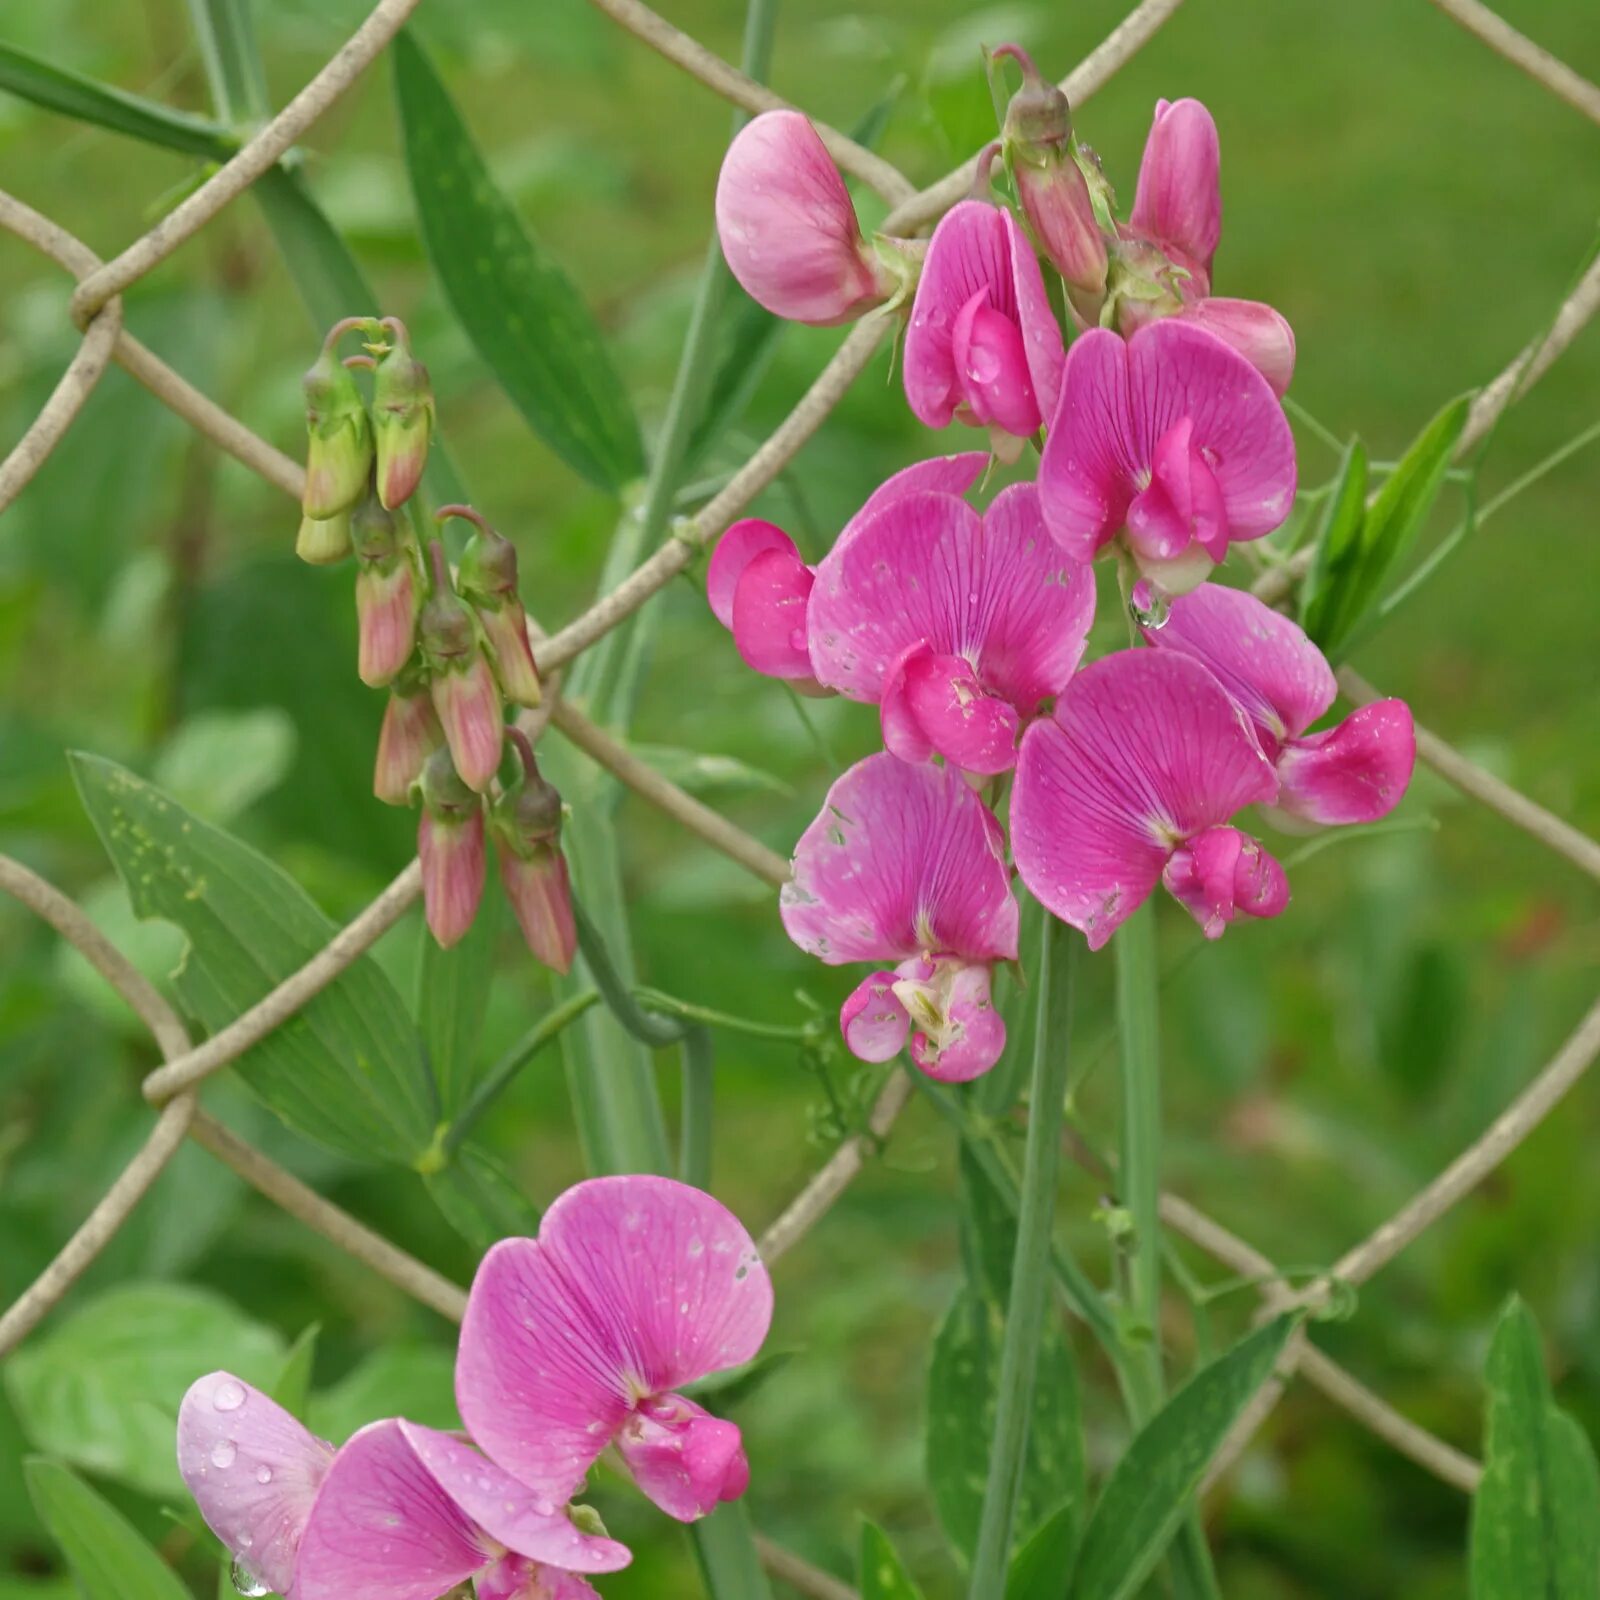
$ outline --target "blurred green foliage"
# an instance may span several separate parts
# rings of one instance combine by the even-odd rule
[[[349,577],[292,560],[293,510],[114,371],[0,529],[0,844],[84,899],[152,975],[170,973],[175,943],[133,920],[73,789],[64,752],[78,747],[132,766],[275,860],[342,921],[405,863],[411,826],[368,796],[380,700],[356,682]],[[1488,379],[1547,321],[1596,235],[1595,130],[1417,0],[1349,0],[1335,7],[1192,0],[1077,120],[1127,190],[1156,96],[1200,95],[1221,124],[1227,218],[1217,287],[1279,305],[1300,339],[1295,397],[1326,426],[1392,459],[1447,399]],[[1168,1181],[1291,1267],[1324,1266],[1471,1140],[1562,1039],[1589,998],[1600,949],[1593,885],[1426,774],[1402,813],[1440,828],[1341,841],[1295,869],[1292,912],[1206,948],[1181,913],[1163,916]],[[590,299],[649,436],[660,420],[706,239],[727,109],[575,0],[423,6],[418,23],[503,188]],[[882,1160],[780,1269],[774,1347],[794,1351],[736,1411],[748,1435],[757,1526],[843,1574],[853,1568],[861,1512],[882,1525],[931,1600],[956,1590],[922,1471],[922,1397],[932,1336],[962,1279],[952,1135],[919,1099]],[[1600,680],[1594,651],[1600,458],[1589,452],[1537,484],[1478,534],[1355,658],[1380,688],[1412,699],[1423,721],[1581,828],[1600,832]],[[1316,1337],[1406,1412],[1466,1449],[1479,1448],[1481,1361],[1500,1302],[1514,1288],[1539,1312],[1560,1404],[1593,1432],[1600,1423],[1600,1194],[1593,1091],[1583,1087],[1514,1159],[1362,1293],[1356,1316]],[[303,173],[435,373],[445,440],[478,505],[519,544],[528,602],[551,627],[590,598],[617,509],[541,446],[471,352],[428,272],[410,210],[386,66],[315,129]],[[187,1149],[90,1273],[73,1304],[132,1280],[198,1284],[289,1340],[320,1321],[311,1419],[344,1429],[373,1404],[440,1416],[450,1331]],[[0,905],[0,1300],[32,1278],[130,1154],[149,1121],[134,1088],[153,1047],[113,998],[19,909]],[[1460,1596],[1465,1590],[1466,1505],[1303,1387],[1293,1389],[1210,1525],[1228,1600]],[[917,179],[935,178],[994,129],[976,50],[1011,36],[1062,68],[1109,31],[1122,0],[974,7],[962,0],[803,0],[780,19],[774,83],[824,119],[851,127],[898,85],[882,149]],[[808,963],[784,939],[770,896],[631,798],[618,814],[640,974],[670,994],[784,1022],[838,1005],[851,979]],[[128,298],[128,324],[169,362],[280,447],[299,449],[298,374],[314,351],[312,330],[253,201],[242,201]],[[666,591],[635,725],[650,744],[739,762],[691,769],[701,792],[782,851],[814,812],[830,771],[782,689],[745,671],[689,579]],[[108,255],[151,224],[194,163],[0,99],[4,184]],[[719,1049],[716,1189],[756,1228],[774,1215],[826,1150],[810,1135],[851,1080],[822,1085],[785,1045],[729,1038]],[[182,1],[0,0],[0,39],[180,108],[209,109]],[[760,505],[814,553],[886,473],[939,447],[910,419],[883,356]],[[313,1147],[223,1080],[207,1104],[282,1162],[431,1263],[465,1281],[474,1259],[416,1179]],[[15,439],[72,352],[64,276],[13,241],[0,254],[0,438]],[[539,1204],[582,1171],[555,1056],[542,1057],[481,1127],[483,1141]],[[1590,332],[1505,421],[1482,477],[1489,495],[1588,425],[1600,409],[1600,335]],[[20,1476],[24,1451],[59,1444],[0,1398],[0,1596],[50,1600],[66,1591]],[[361,17],[363,0],[257,0],[270,87],[281,104]],[[838,334],[786,330],[743,418],[707,443],[696,470],[710,479],[734,466],[804,391]],[[605,1586],[608,1600],[696,1595],[689,1546],[633,1497],[602,1485],[606,1516],[639,1559]],[[1105,963],[1090,963],[1078,1009],[1078,1117],[1102,1146],[1113,1134]],[[506,936],[481,1048],[493,1060],[550,1002],[545,980]],[[210,1572],[206,1546],[133,1486],[166,1477],[158,1464],[96,1485],[199,1584]],[[1600,72],[1589,0],[1506,0],[1505,12],[1592,78]],[[1102,1471],[1127,1438],[1108,1376],[1080,1338],[1091,1467]],[[806,709],[841,764],[875,744],[871,712],[833,700]],[[1084,1258],[1106,1275],[1095,1180],[1070,1172],[1062,1206]],[[672,19],[734,57],[741,23],[735,0],[674,0]],[[420,929],[410,918],[375,953],[402,993],[411,993]],[[1302,483],[1331,479],[1339,455],[1302,430]],[[1419,548],[1425,553],[1461,514],[1449,483]],[[1189,1319],[1175,1303],[1166,1334],[1180,1365],[1191,1357]],[[68,1333],[70,1308],[34,1337],[30,1360]],[[1224,1332],[1245,1326],[1248,1294],[1219,1303]]]

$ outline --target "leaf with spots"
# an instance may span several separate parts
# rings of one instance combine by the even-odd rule
[[[636,417],[592,315],[572,281],[533,241],[511,204],[494,181],[461,116],[420,44],[403,31],[394,42],[394,79],[408,173],[425,247],[450,305],[478,354],[535,432],[573,469],[602,489],[616,490],[643,473],[643,452]]]
[[[859,1587],[862,1600],[923,1600],[922,1592],[912,1580],[886,1534],[870,1521],[863,1521],[862,1528]]]
[[[187,1012],[211,1031],[225,1027],[322,950],[339,930],[282,869],[236,838],[190,814],[159,789],[113,762],[77,752],[70,761],[83,803],[129,893],[135,914],[172,923],[186,935],[188,946],[172,981]],[[283,1121],[334,1150],[361,1160],[412,1163],[428,1148],[438,1121],[437,1103],[419,1035],[394,987],[370,957],[362,957],[233,1065],[245,1082]]]

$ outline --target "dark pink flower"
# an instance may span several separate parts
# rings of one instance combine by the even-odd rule
[[[904,384],[911,411],[928,426],[941,429],[954,419],[988,430],[996,454],[1014,461],[1023,440],[1034,435],[1054,411],[1061,379],[1063,344],[1033,249],[1010,212],[976,199],[958,203],[940,222],[931,239],[916,292],[903,351]]]
[[[615,1571],[631,1560],[626,1546],[581,1531],[558,1505],[533,1493],[459,1439],[393,1418],[367,1426],[336,1451],[268,1397],[226,1372],[215,1372],[192,1384],[180,1409],[176,1439],[179,1468],[205,1520],[245,1570],[277,1593],[298,1600],[433,1600],[468,1577],[479,1576],[480,1594],[596,1600],[595,1591],[572,1573]]]
[[[887,1060],[909,1041],[914,1062],[932,1077],[959,1082],[993,1067],[1004,1045],[1005,1026],[989,1000],[991,963],[1017,957],[1018,907],[1010,889],[1000,825],[958,773],[947,767],[911,765],[883,752],[860,761],[833,783],[821,812],[794,848],[792,881],[782,891],[780,907],[786,930],[797,945],[830,965],[864,962],[897,964],[864,980],[841,1011],[841,1027],[850,1049],[864,1060]]]
[[[820,693],[809,658],[806,614],[815,576],[788,534],[774,524],[758,519],[745,519],[731,525],[717,543],[706,573],[706,598],[715,617],[732,632],[741,657],[757,672],[791,681],[800,692]],[[842,548],[874,513],[901,497],[929,489],[960,496],[976,482],[988,462],[983,452],[969,452],[922,461],[896,474],[875,490],[841,533],[835,548]]]
[[[932,491],[900,495],[854,523],[851,531],[819,565],[808,609],[809,662],[819,682],[856,700],[880,703],[885,745],[904,760],[923,761],[938,753],[965,770],[988,775],[1011,768],[1020,726],[1066,686],[1081,657],[1094,613],[1094,579],[1088,567],[1064,557],[1044,526],[1035,486],[1021,483],[1004,490],[982,516],[954,494]]]
[[[418,832],[418,854],[421,870],[426,924],[438,944],[446,948],[458,942],[473,924],[481,901],[485,875],[485,821],[482,799],[465,786],[452,764],[448,750],[440,749],[428,758],[419,781],[422,801]]]
[[[779,110],[759,114],[738,133],[724,158],[716,193],[716,219],[724,256],[733,275],[752,298],[777,316],[804,323],[827,326],[851,320],[891,297],[897,281],[864,241],[847,188],[814,127],[799,111]]]
[[[1020,876],[1042,905],[1085,934],[1092,950],[1101,946],[1162,881],[1213,939],[1240,913],[1261,917],[1281,913],[1290,895],[1281,867],[1260,844],[1227,824],[1243,806],[1274,801],[1279,783],[1246,718],[1214,676],[1198,663],[1172,651],[1130,650],[1108,656],[1077,673],[1056,706],[1053,718],[1034,723],[1023,738],[1011,803],[1011,844]]]
[[[1174,602],[1164,626],[1144,630],[1149,644],[1188,656],[1208,668],[1248,716],[1280,782],[1277,808],[1307,820],[1328,824],[1371,822],[1389,813],[1405,794],[1415,764],[1415,735],[1410,709],[1399,699],[1387,699],[1360,708],[1334,728],[1308,735],[1305,730],[1331,707],[1338,691],[1334,674],[1320,651],[1296,624],[1247,592],[1210,585]]]
[[[670,1515],[689,1522],[743,1493],[749,1476],[738,1430],[675,1391],[754,1358],[767,1334],[772,1308],[771,1282],[744,1227],[713,1198],[686,1185],[652,1175],[591,1179],[567,1191],[546,1212],[537,1239],[503,1239],[484,1259],[475,1277],[462,1330],[456,1375],[458,1407],[473,1437],[500,1467],[558,1504],[571,1497],[596,1459],[614,1441],[643,1491]]]
[[[1129,225],[1141,236],[1163,246],[1186,265],[1196,266],[1209,275],[1221,233],[1220,146],[1216,125],[1207,108],[1195,99],[1158,100],[1142,159]]]
[[[1075,342],[1067,359],[1060,403],[1041,462],[1039,485],[1044,514],[1053,536],[1070,557],[1086,562],[1120,533],[1140,568],[1159,588],[1176,595],[1196,586],[1225,555],[1230,542],[1260,538],[1280,525],[1293,505],[1296,471],[1293,436],[1275,395],[1251,365],[1216,337],[1180,319],[1153,322],[1124,341],[1106,329],[1089,330]]]

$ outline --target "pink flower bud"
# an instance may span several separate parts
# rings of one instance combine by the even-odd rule
[[[307,477],[302,503],[306,516],[322,522],[352,508],[364,492],[373,461],[372,430],[364,402],[350,372],[339,362],[334,345],[345,327],[341,323],[330,333],[327,345],[303,378],[308,436]]]
[[[427,762],[421,780],[423,808],[418,835],[418,853],[422,870],[425,916],[430,931],[441,947],[449,947],[465,935],[475,918],[482,894],[485,874],[485,826],[481,799],[460,780],[446,751],[437,751]]]
[[[1195,99],[1184,99],[1174,102],[1158,101],[1140,168],[1130,224],[1137,233],[1189,259],[1208,274],[1221,233],[1220,154],[1217,128],[1207,108]]]
[[[515,547],[469,507],[452,505],[441,508],[437,518],[462,517],[476,526],[463,554],[457,577],[458,592],[472,604],[487,640],[500,685],[508,700],[530,708],[541,704],[542,694],[527,631],[526,615],[518,593],[518,565]]]
[[[307,515],[302,517],[295,545],[296,555],[310,565],[329,565],[344,560],[352,551],[351,519],[348,511],[341,511],[328,518],[320,519]]]
[[[731,272],[750,296],[774,315],[822,327],[850,321],[890,298],[896,279],[865,244],[847,188],[815,129],[800,112],[781,110],[759,114],[738,133],[724,158],[716,194],[716,218],[723,251]]]
[[[385,318],[382,326],[393,336],[392,348],[375,364],[372,426],[375,444],[377,493],[384,507],[392,509],[404,503],[415,490],[423,474],[435,420],[435,405],[427,368],[413,357],[405,325],[397,318]]]
[[[478,629],[472,611],[453,590],[441,543],[436,540],[429,546],[434,582],[433,593],[421,613],[418,633],[424,661],[429,671],[432,699],[458,772],[469,788],[481,793],[489,787],[500,761],[505,734],[500,692],[479,641]]]
[[[1296,347],[1293,331],[1287,320],[1269,305],[1241,299],[1210,297],[1186,310],[1185,317],[1216,335],[1246,358],[1266,380],[1280,400],[1290,386],[1295,365]]]
[[[391,691],[380,732],[374,775],[374,795],[387,805],[406,806],[411,803],[413,786],[419,781],[428,758],[446,742],[427,689],[420,681],[398,685]]]
[[[568,870],[559,846],[562,806],[559,793],[540,774],[530,741],[518,728],[509,732],[523,769],[522,779],[508,788],[493,810],[491,820],[498,854],[502,882],[529,949],[540,962],[563,975],[569,971],[577,949],[577,937]]]
[[[371,496],[358,509],[351,523],[358,561],[355,591],[359,631],[358,674],[367,685],[378,688],[391,682],[405,666],[413,653],[418,599],[413,545],[402,537],[391,514]]]

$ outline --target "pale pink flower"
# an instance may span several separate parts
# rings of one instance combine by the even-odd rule
[[[926,761],[936,753],[964,770],[987,775],[1011,769],[1019,730],[1045,699],[1059,694],[1078,665],[1094,615],[1095,593],[1091,569],[1064,556],[1045,528],[1035,486],[1021,483],[1004,490],[982,516],[955,494],[933,491],[899,495],[857,522],[818,568],[807,614],[810,665],[820,683],[853,699],[880,704],[885,747],[907,761]]]
[[[1067,359],[1060,403],[1041,462],[1039,484],[1045,518],[1057,542],[1074,559],[1086,562],[1120,533],[1145,576],[1171,595],[1196,587],[1225,556],[1230,542],[1257,539],[1279,527],[1292,507],[1296,485],[1295,442],[1277,399],[1259,372],[1218,338],[1179,319],[1165,319],[1143,328],[1125,341],[1106,329],[1090,330],[1075,342]]]
[[[1208,585],[1172,603],[1166,623],[1144,630],[1150,645],[1192,657],[1209,669],[1251,720],[1264,752],[1274,764],[1280,784],[1277,808],[1306,820],[1327,824],[1371,822],[1389,813],[1405,794],[1415,762],[1415,736],[1411,712],[1403,701],[1389,698],[1360,708],[1333,728],[1307,735],[1306,729],[1329,709],[1337,696],[1337,680],[1322,653],[1294,622],[1245,591]]]
[[[363,1428],[338,1450],[315,1436],[272,1399],[226,1372],[214,1372],[192,1384],[178,1413],[177,1449],[179,1468],[207,1523],[248,1574],[290,1600],[433,1600],[469,1577],[478,1577],[480,1596],[598,1600],[593,1589],[573,1573],[615,1571],[631,1560],[626,1546],[579,1530],[562,1507],[535,1494],[457,1438],[404,1421],[389,1419]]]
[[[746,1230],[716,1199],[661,1176],[620,1176],[589,1180],[568,1190],[545,1213],[537,1239],[504,1239],[486,1255],[473,1282],[462,1330],[456,1375],[457,1406],[473,1437],[500,1467],[558,1504],[571,1497],[596,1459],[613,1442],[645,1494],[672,1517],[691,1522],[743,1493],[750,1477],[739,1430],[677,1392],[686,1385],[753,1359],[767,1335],[772,1309],[771,1281]]]
[[[909,1042],[913,1060],[928,1076],[956,1082],[978,1076],[996,1063],[1005,1043],[1005,1027],[989,996],[992,962],[1016,959],[1018,920],[998,822],[957,772],[947,767],[909,764],[883,752],[855,764],[832,785],[821,812],[795,846],[791,881],[780,894],[781,913],[788,934],[802,949],[831,965],[865,962],[896,966],[869,975],[845,1003],[840,1023],[848,1048],[865,1061],[888,1060]]]
[[[1238,915],[1273,916],[1285,909],[1290,893],[1281,867],[1258,842],[1227,824],[1241,808],[1277,798],[1279,782],[1247,719],[1214,676],[1197,662],[1175,652],[1128,650],[1103,658],[1075,675],[1049,719],[1035,722],[1024,736],[1010,805],[1011,842],[1019,874],[1040,904],[1085,934],[1091,949],[1099,949],[1161,882],[1185,905],[1211,939]]]

